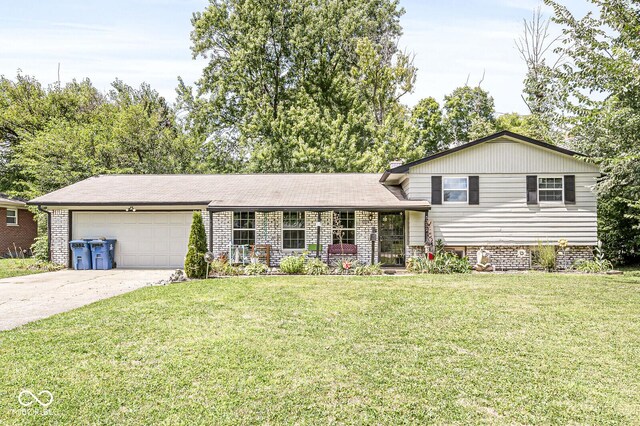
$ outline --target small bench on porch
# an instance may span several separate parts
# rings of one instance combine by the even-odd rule
[[[355,256],[357,255],[357,246],[354,244],[332,244],[328,245],[327,254],[327,264],[330,264],[330,256],[340,256],[344,255]]]

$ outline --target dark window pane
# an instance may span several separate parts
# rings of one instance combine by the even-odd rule
[[[236,229],[255,229],[255,212],[234,212],[233,217],[233,227]]]
[[[467,191],[465,190],[444,190],[443,194],[444,196],[444,201],[453,202],[466,202],[467,200]]]
[[[283,227],[291,229],[302,229],[305,227],[304,212],[283,212]]]
[[[562,201],[562,190],[541,190],[539,191],[540,201]]]
[[[305,231],[301,230],[283,230],[283,249],[304,249],[305,245]]]

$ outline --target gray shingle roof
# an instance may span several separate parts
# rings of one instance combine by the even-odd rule
[[[367,174],[347,173],[343,174],[237,174],[215,175],[104,175],[93,177],[31,200],[29,204],[75,206],[84,205],[208,205],[210,209],[238,209],[273,210],[286,208],[299,209],[328,209],[332,208],[381,210],[392,209],[426,210],[430,206],[427,201],[408,201],[398,186],[385,186],[379,182],[379,174]]]
[[[26,205],[25,201],[19,198],[13,197],[11,197],[3,193],[0,193],[0,205],[6,206],[25,207]]]

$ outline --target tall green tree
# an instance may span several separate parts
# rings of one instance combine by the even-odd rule
[[[411,114],[411,119],[414,132],[411,149],[412,154],[408,160],[411,161],[447,149],[450,142],[445,123],[443,113],[438,102],[433,97],[428,97],[419,101],[413,108]]]
[[[563,27],[563,34],[566,41],[558,50],[558,54],[565,56],[568,60],[552,74],[559,94],[559,106],[565,114],[567,124],[571,129],[571,137],[576,149],[592,156],[594,161],[600,165],[603,175],[596,187],[599,193],[599,235],[609,256],[618,261],[629,262],[640,262],[640,150],[640,7],[637,2],[621,0],[591,0],[598,13],[591,13],[581,18],[576,17],[564,6],[557,2],[546,0],[554,11],[554,21]]]
[[[403,12],[396,0],[349,0],[337,1],[315,0],[212,0],[204,11],[194,14],[192,38],[194,55],[206,58],[208,63],[194,89],[181,82],[178,90],[180,107],[188,113],[186,127],[203,143],[206,158],[213,169],[265,171],[341,171],[380,170],[392,156],[403,155],[408,148],[410,128],[407,124],[408,110],[399,103],[402,94],[412,90],[415,74],[410,57],[396,48],[401,31],[399,19]]]
[[[32,78],[19,76],[15,81],[0,79],[0,97],[6,108],[0,108],[0,136],[4,142],[2,184],[3,190],[27,197],[37,196],[93,175],[103,173],[182,173],[190,171],[193,158],[197,156],[197,148],[178,125],[174,111],[158,93],[145,84],[135,89],[116,79],[109,93],[101,93],[87,80],[44,88]]]
[[[455,145],[485,136],[494,132],[495,128],[495,110],[494,101],[490,94],[479,86],[473,87],[466,85],[455,89],[451,94],[446,96],[444,101],[445,121],[451,142]]]
[[[531,114],[525,115],[514,113],[507,113],[497,117],[495,121],[495,131],[507,130],[516,133],[549,143],[555,143],[555,139],[549,139],[549,129],[546,123],[541,120],[538,115]]]
[[[0,80],[0,192],[19,192],[24,189],[25,171],[19,162],[14,161],[16,152],[24,141],[32,140],[54,123],[71,123],[78,124],[88,121],[98,106],[104,102],[104,98],[87,80],[79,82],[75,81],[63,87],[56,85],[44,87],[34,78],[23,74],[18,74],[14,81],[1,75]]]

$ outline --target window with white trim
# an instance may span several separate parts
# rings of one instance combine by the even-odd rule
[[[538,199],[542,202],[563,202],[563,177],[540,177],[538,180],[538,191],[539,195]]]
[[[292,250],[305,248],[305,213],[301,211],[283,211],[283,226],[282,233],[283,249],[290,249]]]
[[[7,209],[6,212],[6,225],[9,226],[17,226],[18,224],[18,210],[16,209]]]
[[[349,212],[344,211],[340,212],[334,212],[333,242],[333,244],[341,244],[355,244],[356,225],[355,224],[355,212]]]
[[[233,212],[233,245],[251,245],[255,244],[255,212]]]
[[[468,202],[468,177],[443,177],[443,202]]]

